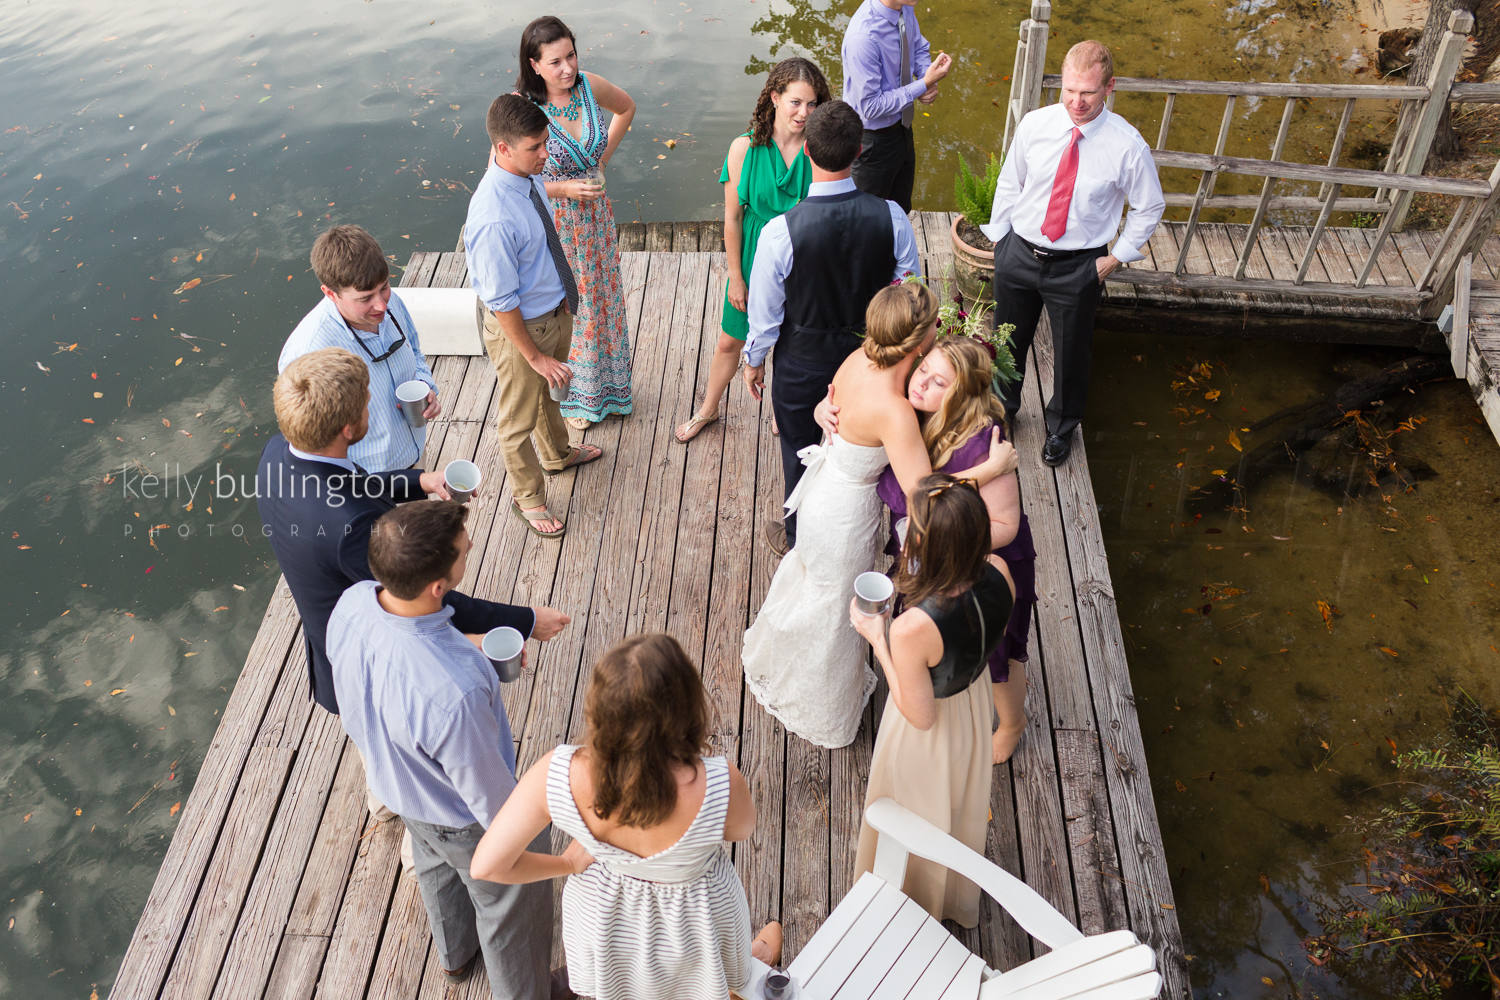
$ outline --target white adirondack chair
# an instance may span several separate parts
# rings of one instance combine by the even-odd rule
[[[799,1000],[1155,1000],[1163,987],[1154,952],[1126,929],[1087,937],[1027,885],[891,799],[882,797],[867,808],[866,819],[880,833],[873,873],[864,873],[788,968],[796,981]],[[1048,954],[1003,973],[988,967],[900,890],[910,854],[941,864],[975,882],[1009,913],[1023,929],[1051,949]],[[755,961],[749,1000],[763,1000],[759,985],[768,967]]]

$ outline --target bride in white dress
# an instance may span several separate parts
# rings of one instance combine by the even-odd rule
[[[800,453],[806,470],[785,506],[798,514],[797,545],[782,558],[756,620],[745,635],[743,658],[747,685],[759,702],[791,732],[823,747],[836,748],[853,743],[865,704],[876,683],[860,636],[849,623],[847,610],[855,576],[873,568],[879,547],[882,505],[874,489],[882,470],[890,464],[904,490],[933,472],[916,416],[905,395],[909,374],[936,339],[938,299],[924,284],[906,283],[881,289],[867,308],[865,344],[846,359],[835,376],[832,390],[841,402],[837,433]],[[1009,442],[992,441],[989,460],[969,472],[981,485],[1016,468],[1016,454]]]

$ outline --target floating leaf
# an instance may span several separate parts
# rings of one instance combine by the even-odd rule
[[[1274,982],[1270,977],[1262,976],[1261,980],[1263,984],[1269,987],[1274,986]]]
[[[1204,398],[1209,401],[1215,401],[1221,396],[1221,390],[1216,389],[1205,392]]]
[[[1380,651],[1392,657],[1397,657],[1400,655],[1394,650],[1385,646],[1379,647]]]
[[[173,804],[169,812],[169,816],[175,816],[181,808],[181,801]]]
[[[1176,788],[1179,792],[1187,792],[1187,787],[1179,780],[1175,780],[1175,784]]]
[[[109,695],[114,696],[124,693],[126,689],[122,688],[112,689]]]
[[[246,588],[241,585],[237,584],[232,584],[233,588],[240,591],[245,591]]]
[[[271,95],[266,95],[261,97],[257,103],[263,103],[271,99]]]
[[[221,611],[230,609],[226,606],[219,606],[214,609],[215,612]]]
[[[172,294],[176,295],[188,291],[197,287],[201,284],[202,278],[194,278],[180,285]]]
[[[99,398],[103,398],[103,393],[97,391],[93,393],[93,397],[97,399]]]
[[[34,362],[37,368],[45,373],[50,373],[51,369],[43,365],[39,362]]]
[[[93,424],[96,422],[91,418],[82,418],[82,422],[89,424]]]
[[[1242,443],[1235,432],[1231,430],[1228,435],[1227,442],[1238,451],[1243,451]]]
[[[75,808],[75,816],[81,816],[82,812],[81,808]]]
[[[233,192],[229,197],[229,201],[234,201],[236,198],[236,196]]]
[[[1263,894],[1269,894],[1270,890],[1270,885],[1268,877],[1264,874],[1260,874],[1258,878]]]
[[[184,359],[180,357],[174,362],[174,366],[179,366]]]
[[[169,715],[173,717],[177,714],[174,707],[173,708],[170,704],[167,706],[169,711]]]
[[[170,428],[171,426],[170,420],[166,418],[162,418],[162,422],[163,426]]]
[[[91,686],[93,682],[90,678],[84,682],[84,686]]]

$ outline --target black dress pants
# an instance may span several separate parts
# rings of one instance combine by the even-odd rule
[[[784,476],[784,497],[789,497],[805,469],[797,455],[798,451],[821,441],[823,433],[814,418],[814,409],[827,395],[828,388],[841,363],[821,364],[784,357],[779,352],[776,358],[771,386],[771,401],[778,429]],[[796,537],[796,518],[794,513],[785,516],[788,546],[794,545]]]
[[[1052,393],[1044,408],[1047,433],[1067,437],[1080,422],[1085,412],[1089,384],[1094,320],[1103,287],[1097,277],[1097,259],[1107,253],[1105,246],[1084,250],[1072,256],[1052,260],[1040,259],[1014,231],[1007,234],[996,248],[994,282],[995,324],[1015,324],[1013,339],[1016,368],[1022,379],[1006,387],[1002,400],[1008,412],[1018,411],[1027,358],[1044,304],[1051,322],[1054,352]]]
[[[897,203],[905,212],[910,213],[915,169],[915,159],[913,130],[897,122],[880,130],[864,130],[860,152],[853,164],[852,178],[859,189]]]

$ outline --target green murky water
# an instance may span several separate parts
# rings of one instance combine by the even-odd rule
[[[512,80],[521,13],[501,2],[221,3],[207,7],[148,0],[120,7],[61,0],[0,6],[0,293],[7,364],[0,374],[6,488],[0,492],[0,695],[0,995],[82,998],[108,989],[277,576],[253,509],[207,495],[215,472],[249,472],[273,423],[268,392],[280,343],[318,294],[305,257],[315,235],[334,221],[365,224],[399,263],[414,249],[449,249],[484,158],[483,109]],[[1337,825],[1381,772],[1384,735],[1403,741],[1442,714],[1443,694],[1482,675],[1482,645],[1452,643],[1460,624],[1486,615],[1484,488],[1494,484],[1494,447],[1456,389],[1422,397],[1440,410],[1410,441],[1442,475],[1394,504],[1410,525],[1370,534],[1382,514],[1294,489],[1274,478],[1251,494],[1250,534],[1214,536],[1173,530],[1176,449],[1216,443],[1168,420],[1170,365],[1192,356],[1226,360],[1240,405],[1266,410],[1332,384],[1336,352],[1317,365],[1280,347],[1101,339],[1100,353],[1140,354],[1138,386],[1125,398],[1100,379],[1090,441],[1136,681],[1187,936],[1201,990],[1252,994],[1282,952],[1295,959],[1297,888],[1345,849]],[[552,7],[578,30],[584,65],[628,89],[642,109],[610,172],[618,219],[709,219],[720,211],[716,178],[728,142],[743,129],[766,65],[791,53],[818,58],[834,77],[847,3],[631,0]],[[1052,70],[1066,43],[1091,34],[1115,46],[1121,74],[1311,80],[1351,79],[1364,17],[1343,4],[1138,0],[1111,8],[1057,4]],[[1022,4],[963,1],[918,8],[928,37],[959,59],[939,101],[920,119],[919,208],[948,209],[958,156],[975,161],[997,143]],[[1223,103],[1181,99],[1172,145],[1210,149]],[[1263,151],[1281,109],[1246,101],[1229,150]],[[182,495],[128,498],[119,474],[136,463],[171,477]],[[1334,109],[1313,105],[1294,128],[1293,154],[1312,160]],[[1210,581],[1248,591],[1206,617],[1182,615]],[[1125,96],[1117,106],[1154,139],[1159,101]],[[1310,616],[1316,594],[1341,608],[1331,633]],[[1314,763],[1312,732],[1340,749],[1331,771]]]

